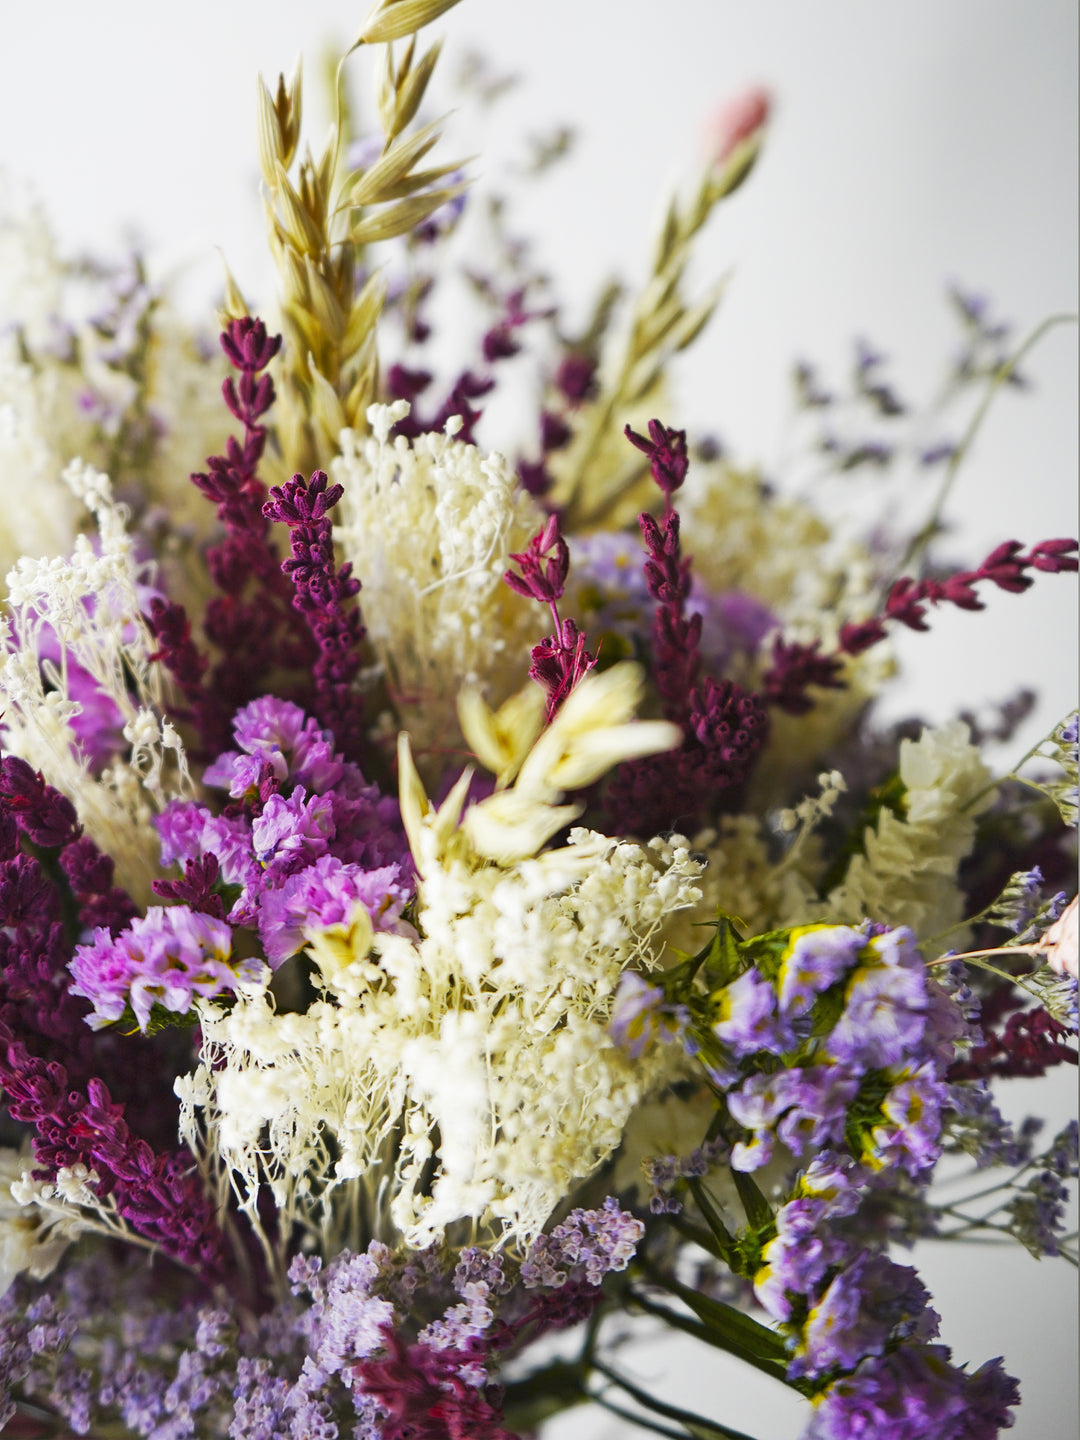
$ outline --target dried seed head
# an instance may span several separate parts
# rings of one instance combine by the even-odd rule
[[[365,22],[358,38],[357,44],[385,43],[411,35],[436,19],[455,5],[459,0],[380,0]]]

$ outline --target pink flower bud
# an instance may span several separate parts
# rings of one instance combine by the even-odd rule
[[[752,86],[719,106],[708,126],[708,148],[715,164],[722,167],[735,149],[762,129],[769,119],[771,107],[770,93],[762,86]]]

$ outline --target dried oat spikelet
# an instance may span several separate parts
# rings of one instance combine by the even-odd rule
[[[725,281],[720,281],[696,303],[685,299],[683,283],[693,241],[717,204],[733,193],[749,175],[759,153],[762,139],[759,131],[735,147],[721,164],[709,163],[685,205],[677,194],[671,198],[654,250],[650,277],[634,302],[621,353],[605,369],[608,377],[599,396],[586,412],[574,445],[551,465],[557,478],[552,502],[563,507],[564,527],[571,530],[625,522],[655,498],[647,480],[648,465],[637,456],[628,459],[622,437],[623,424],[657,412],[657,399],[670,358],[688,347],[704,329],[722,296]]]
[[[370,166],[346,172],[341,162],[346,140],[339,64],[337,117],[318,161],[308,147],[294,170],[301,121],[301,77],[299,65],[288,84],[282,76],[273,95],[260,77],[258,84],[258,150],[264,183],[269,244],[280,276],[286,345],[282,353],[278,428],[284,467],[289,473],[325,466],[338,449],[338,436],[344,427],[365,434],[367,409],[377,398],[379,372],[375,332],[386,294],[386,281],[377,269],[358,285],[359,260],[365,246],[408,233],[461,191],[462,184],[440,185],[462,162],[423,169],[418,166],[440,138],[440,121],[406,134],[423,99],[440,50],[438,42],[418,58],[415,32],[449,9],[456,0],[385,0],[370,14],[355,45],[384,44],[376,99],[385,143],[381,156]],[[403,55],[395,59],[392,41],[408,39]]]

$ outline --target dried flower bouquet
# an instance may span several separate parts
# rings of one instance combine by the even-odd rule
[[[807,441],[835,474],[887,469],[904,447],[938,488],[928,519],[859,536],[673,426],[666,368],[708,324],[720,293],[694,294],[686,272],[695,237],[756,166],[770,105],[757,90],[726,109],[695,189],[669,204],[644,286],[628,299],[606,290],[576,335],[493,203],[484,256],[467,226],[474,200],[461,162],[432,159],[442,122],[424,118],[440,47],[427,30],[456,0],[379,0],[354,45],[378,51],[377,134],[353,135],[339,67],[334,128],[322,152],[301,149],[301,72],[258,91],[258,155],[281,310],[257,319],[229,275],[216,350],[186,330],[140,267],[55,264],[35,212],[5,223],[5,252],[38,260],[0,358],[6,593],[0,624],[0,1421],[12,1434],[387,1440],[511,1440],[586,1402],[657,1435],[748,1440],[724,1421],[654,1397],[620,1361],[627,1318],[726,1352],[806,1398],[804,1440],[987,1440],[1012,1424],[1018,1389],[1001,1361],[951,1355],[925,1285],[896,1255],[919,1238],[993,1235],[1077,1263],[1064,1208],[1077,1167],[1077,1122],[1048,1140],[1001,1117],[993,1081],[1077,1063],[1077,713],[1000,776],[979,749],[1011,735],[1031,700],[1009,699],[995,721],[879,727],[871,706],[894,671],[889,635],[1078,569],[1073,539],[1007,539],[967,569],[939,558],[940,507],[990,405],[1046,326],[1016,348],[979,298],[953,293],[964,342],[929,444],[870,349],[860,349],[844,410],[809,365],[795,373]],[[477,349],[442,390],[427,362],[440,282],[463,268],[476,294]],[[532,357],[537,399],[516,460],[483,448],[481,412],[511,356]],[[92,321],[64,305],[89,290]]]

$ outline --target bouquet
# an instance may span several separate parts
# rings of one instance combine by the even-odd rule
[[[752,174],[767,135],[770,97],[754,89],[725,108],[695,185],[669,203],[639,291],[601,290],[585,327],[572,330],[499,197],[477,198],[464,162],[432,155],[443,132],[427,101],[441,46],[428,29],[456,0],[378,0],[352,47],[376,51],[375,133],[354,132],[345,58],[330,89],[335,120],[324,148],[302,147],[302,73],[258,87],[257,150],[280,304],[259,316],[227,272],[216,340],[181,320],[141,263],[60,262],[36,210],[11,208],[0,234],[21,307],[0,356],[6,593],[0,625],[0,1419],[13,1434],[387,1440],[513,1440],[585,1404],[647,1434],[747,1440],[726,1418],[658,1397],[625,1360],[628,1336],[678,1332],[801,1396],[804,1440],[982,1440],[1012,1426],[1019,1388],[1001,1359],[951,1354],[926,1287],[902,1253],[920,1239],[996,1238],[1076,1264],[1065,1208],[1077,1167],[1077,1122],[1050,1136],[1002,1117],[994,1082],[1077,1063],[1077,712],[998,775],[980,751],[1013,736],[1033,698],[1006,695],[996,715],[883,725],[872,708],[896,669],[891,637],[1077,571],[1075,540],[1025,535],[961,565],[945,555],[941,508],[991,406],[1047,325],[1018,346],[980,297],[952,292],[962,345],[934,407],[914,414],[867,345],[842,396],[808,363],[795,377],[800,445],[834,477],[916,466],[931,500],[916,519],[883,512],[856,525],[779,491],[676,422],[668,370],[708,324],[721,292],[697,293],[687,269],[698,233]],[[443,289],[465,277],[475,322],[446,385],[430,360]],[[532,386],[514,458],[485,448],[483,410],[526,368]],[[503,82],[477,61],[472,92],[490,104]],[[559,160],[559,138],[536,151],[538,169]]]

